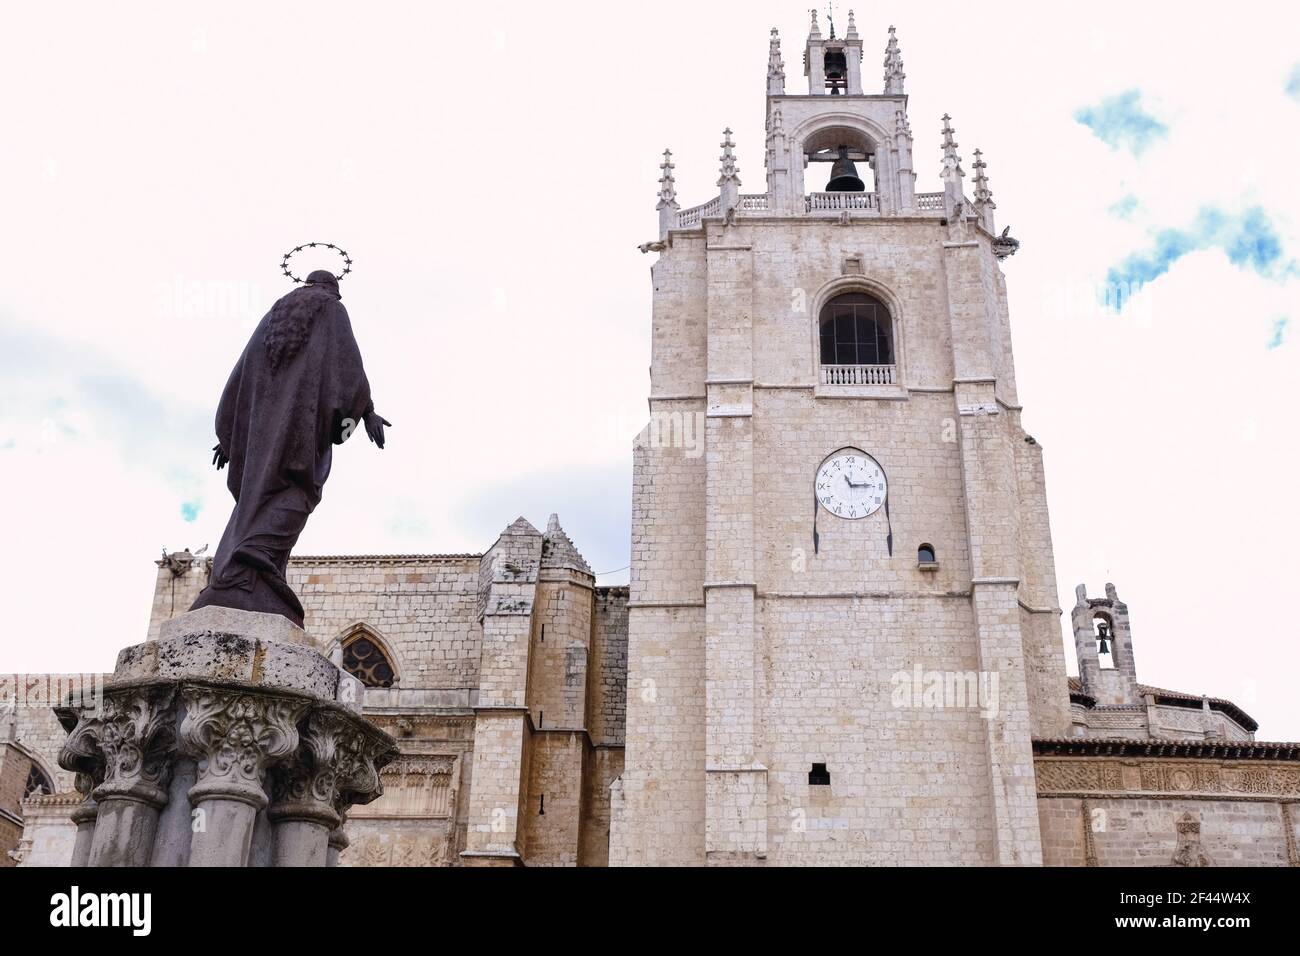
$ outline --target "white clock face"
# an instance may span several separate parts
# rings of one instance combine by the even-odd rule
[[[887,492],[886,476],[876,459],[856,448],[844,448],[830,455],[818,469],[815,481],[815,495],[818,501],[828,512],[842,518],[853,520],[870,516],[883,506]]]

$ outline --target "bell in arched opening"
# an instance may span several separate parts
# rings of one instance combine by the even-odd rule
[[[848,156],[848,148],[840,145],[839,150],[840,157],[832,164],[831,177],[825,188],[826,192],[862,192],[866,189],[864,183],[858,176],[855,164]]]
[[[846,55],[842,48],[827,49],[824,59],[824,74],[827,87],[832,95],[842,95],[846,92],[848,68]]]

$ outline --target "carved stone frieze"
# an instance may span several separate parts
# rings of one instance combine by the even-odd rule
[[[1125,793],[1216,794],[1235,797],[1246,796],[1293,798],[1300,797],[1300,767],[1288,764],[1210,760],[1177,760],[1159,759],[1118,761],[1113,759],[1040,759],[1035,761],[1037,791],[1041,794],[1086,793],[1117,795]]]
[[[383,797],[352,815],[359,818],[394,817],[445,818],[453,815],[455,807],[457,756],[450,754],[407,754],[398,756],[382,769]]]
[[[408,833],[385,835],[370,833],[358,839],[351,851],[341,859],[341,865],[367,867],[425,867],[454,865],[456,857],[453,834],[449,833]]]

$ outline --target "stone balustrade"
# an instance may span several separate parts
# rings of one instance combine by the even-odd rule
[[[873,192],[837,192],[811,192],[805,198],[805,210],[810,213],[820,212],[859,211],[880,212],[879,196]]]
[[[895,385],[896,365],[821,365],[821,382],[825,385]]]

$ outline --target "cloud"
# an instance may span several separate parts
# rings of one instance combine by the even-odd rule
[[[1282,241],[1266,213],[1256,205],[1237,215],[1212,207],[1202,207],[1193,223],[1185,228],[1166,228],[1156,233],[1148,250],[1131,254],[1108,271],[1107,280],[1110,287],[1129,288],[1146,284],[1166,273],[1174,262],[1191,252],[1213,248],[1221,248],[1232,264],[1268,278],[1282,278],[1297,274],[1296,261],[1283,262]]]
[[[1285,334],[1289,324],[1289,317],[1280,317],[1275,320],[1272,329],[1272,333],[1266,348],[1271,351],[1281,346],[1284,342]]]
[[[1129,219],[1139,206],[1139,202],[1136,196],[1130,193],[1124,196],[1108,207],[1108,213],[1120,219]]]
[[[191,500],[182,502],[180,511],[183,519],[187,522],[194,522],[198,517],[202,507],[202,500]]]
[[[1102,100],[1094,106],[1081,107],[1073,114],[1076,121],[1088,127],[1096,136],[1113,149],[1127,147],[1135,156],[1141,154],[1154,140],[1165,137],[1168,127],[1146,111],[1141,104],[1139,90],[1133,89]]]

